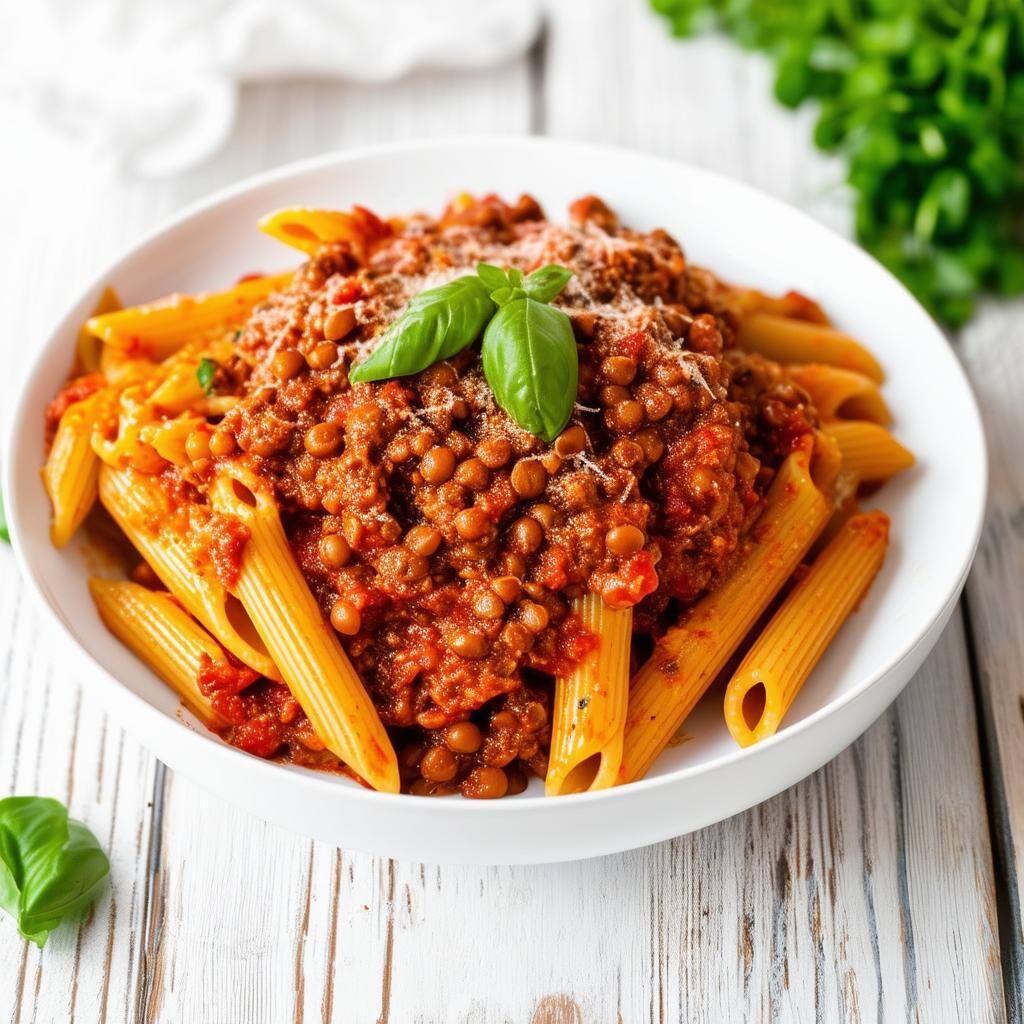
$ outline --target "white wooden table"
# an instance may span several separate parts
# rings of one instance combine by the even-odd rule
[[[0,553],[0,793],[43,793],[65,800],[111,849],[111,889],[82,927],[61,929],[41,953],[0,920],[0,1019],[15,1022],[147,1021],[228,1024],[294,1021],[475,1022],[876,1021],[971,1022],[1021,1020],[1024,970],[1019,894],[1024,868],[1024,642],[1021,572],[1024,568],[1024,377],[1019,336],[1024,306],[986,308],[958,341],[985,412],[992,455],[992,496],[987,528],[964,601],[932,657],[892,709],[864,737],[816,775],[762,806],[694,836],[610,858],[543,868],[445,868],[380,860],[310,842],[247,817],[166,770],[118,728],[80,687],[76,665],[53,656],[50,636],[24,591],[9,553]],[[396,85],[375,88],[302,83],[249,89],[231,143],[214,162],[169,182],[120,180],[96,156],[48,135],[19,106],[0,98],[3,130],[0,252],[6,365],[19,372],[46,326],[95,268],[165,215],[203,193],[280,162],[367,141],[463,132],[531,132],[619,143],[713,167],[784,197],[842,230],[847,226],[838,168],[810,150],[807,116],[791,116],[771,103],[767,68],[719,40],[673,42],[640,0],[552,0],[545,37],[528,57],[498,69],[468,74],[423,73]],[[17,373],[4,371],[0,384],[9,402]]]

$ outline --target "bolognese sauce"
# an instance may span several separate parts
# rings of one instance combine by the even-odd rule
[[[589,590],[614,608],[633,607],[635,632],[656,636],[728,570],[778,465],[817,424],[808,399],[776,363],[735,350],[736,320],[728,292],[709,271],[689,265],[679,244],[664,231],[631,231],[595,196],[573,202],[567,224],[551,223],[530,196],[511,204],[491,196],[454,202],[438,220],[422,216],[376,223],[368,244],[325,243],[287,286],[255,309],[237,338],[232,359],[217,369],[217,392],[240,398],[219,420],[187,437],[188,467],[168,469],[177,486],[203,493],[221,459],[242,457],[274,489],[296,561],[396,741],[404,788],[410,792],[495,797],[523,790],[529,776],[545,774],[553,677],[570,671],[597,642],[571,608]],[[478,345],[410,377],[352,385],[348,372],[370,352],[413,296],[473,270],[480,261],[527,272],[554,262],[573,272],[554,304],[570,317],[579,359],[579,384],[570,421],[551,444],[526,431],[498,407],[483,375]],[[199,684],[227,721],[226,739],[253,753],[339,770],[286,688],[245,671],[210,666]],[[244,549],[245,532],[210,521],[199,539],[222,580],[230,580]]]

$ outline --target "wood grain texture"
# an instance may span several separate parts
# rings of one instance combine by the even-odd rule
[[[538,868],[446,868],[392,862],[329,848],[264,825],[166,772],[111,725],[76,684],[74,662],[51,650],[10,569],[0,583],[0,651],[6,652],[0,703],[0,792],[51,791],[110,842],[114,863],[112,891],[81,929],[58,932],[42,954],[29,949],[0,921],[0,1020],[210,1022],[347,1021],[571,1024],[624,1021],[1001,1021],[1004,1016],[994,883],[963,621],[957,616],[925,667],[891,711],[861,740],[810,779],[762,806],[691,837],[601,860]],[[247,89],[235,135],[222,156],[172,183],[123,182],[23,119],[8,130],[17,138],[16,193],[0,196],[15,245],[0,242],[3,280],[34,301],[17,304],[14,336],[32,339],[91,269],[168,210],[204,192],[278,162],[361,142],[463,131],[530,131],[625,144],[677,156],[745,178],[844,228],[836,165],[809,154],[806,122],[773,106],[763,65],[716,41],[675,43],[639,0],[559,0],[550,4],[548,37],[531,58],[470,76],[428,74],[380,88],[305,84]],[[998,679],[1022,660],[1001,661],[1005,635],[994,626],[986,637],[973,621],[978,660]],[[50,186],[67,178],[69,166],[81,167],[73,193]]]
[[[969,621],[987,749],[989,796],[992,808],[995,855],[1000,876],[1000,925],[1009,1017],[1015,1023],[1024,1019],[1024,934],[1021,923],[1020,896],[1024,882],[1024,631],[1024,588],[1020,579],[1024,563],[1024,462],[1021,455],[1021,440],[1024,436],[1024,373],[1019,356],[1021,325],[1024,321],[1024,302],[989,304],[963,333],[960,348],[982,410],[990,457],[990,491],[988,513],[976,561],[966,589]]]
[[[563,1019],[575,1005],[584,1021],[708,1021],[1002,1020],[1002,996],[992,876],[961,624],[956,620],[923,670],[892,711],[855,745],[806,782],[746,814],[690,837],[605,859],[539,868],[450,868],[400,863],[339,851],[281,832],[225,805],[178,778],[169,786],[160,877],[161,940],[153,952],[148,1020],[201,1020],[205,1007],[232,1007],[245,1021],[313,1020],[494,1022]],[[934,750],[956,769],[936,777]]]

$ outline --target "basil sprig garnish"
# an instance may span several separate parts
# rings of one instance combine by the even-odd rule
[[[38,797],[8,797],[0,801],[0,907],[14,918],[22,935],[42,948],[51,931],[65,918],[81,918],[100,893],[109,870],[109,861],[93,834],[82,824],[69,818],[67,809],[56,800]]]
[[[572,271],[560,266],[552,264],[544,266],[524,277],[523,272],[516,267],[505,270],[489,264],[479,263],[477,269],[477,275],[491,291],[491,298],[499,305],[503,305],[515,299],[527,297],[543,303],[549,302],[559,294],[572,275]]]
[[[546,265],[525,276],[519,268],[504,269],[480,262],[476,273],[416,295],[370,356],[353,367],[348,377],[354,383],[412,375],[463,350],[483,333],[482,356],[484,374],[499,406],[522,428],[549,442],[563,430],[571,415],[577,393],[578,361],[570,319],[564,312],[547,304],[562,291],[573,272],[558,265]]]
[[[455,279],[447,284],[421,292],[410,301],[405,311],[389,328],[382,341],[368,358],[354,366],[349,375],[351,382],[374,381],[415,374],[440,361],[450,358],[475,341],[498,307],[488,295],[489,290],[477,276],[471,275]]]

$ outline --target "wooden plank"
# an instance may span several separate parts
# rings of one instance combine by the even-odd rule
[[[117,1020],[127,1018],[131,995],[130,981],[139,957],[138,927],[143,911],[145,890],[144,863],[139,862],[148,838],[149,818],[146,805],[152,788],[154,761],[136,744],[110,725],[106,716],[93,702],[85,698],[72,670],[49,653],[42,624],[20,585],[10,585],[14,566],[9,566],[0,599],[3,627],[0,648],[7,652],[0,692],[0,794],[47,794],[67,803],[73,815],[88,824],[111,854],[111,884],[82,927],[64,927],[53,934],[43,951],[21,940],[9,919],[0,923],[0,1020]]]
[[[1010,1020],[1024,1020],[1024,934],[1022,930],[1020,897],[1024,883],[1024,632],[1024,591],[1021,584],[1021,570],[1024,565],[1024,465],[1021,458],[1021,439],[1024,435],[1024,373],[1019,356],[1021,323],[1024,316],[1024,301],[988,305],[962,334],[959,345],[982,409],[990,458],[990,496],[985,528],[966,591],[984,734],[987,743],[989,794],[992,806],[1000,902],[1000,929]]]

